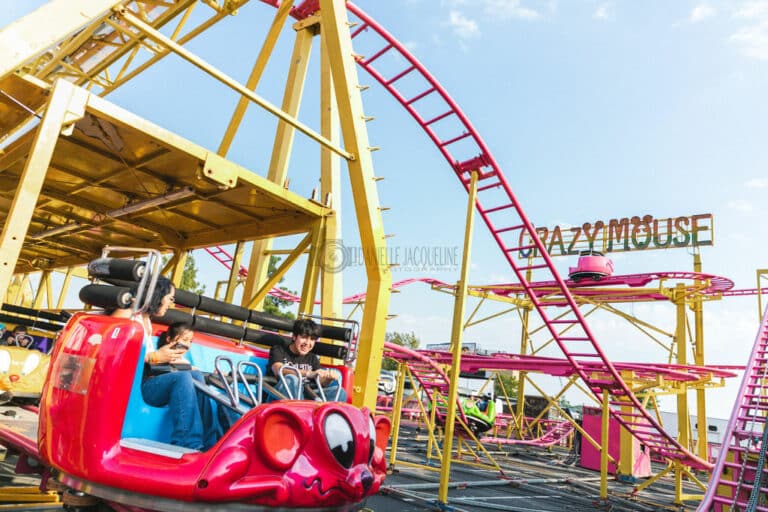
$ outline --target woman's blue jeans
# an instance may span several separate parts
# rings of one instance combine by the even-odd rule
[[[198,450],[207,450],[215,444],[217,439],[217,430],[213,420],[212,408],[209,398],[195,389],[194,381],[205,382],[201,372],[197,370],[171,372],[155,376],[144,381],[142,385],[142,395],[146,403],[155,407],[169,406],[173,421],[173,429],[171,435],[171,444]]]

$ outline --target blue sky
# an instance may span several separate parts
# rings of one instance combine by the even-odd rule
[[[766,193],[768,189],[765,92],[768,79],[768,1],[631,1],[395,0],[387,2],[359,0],[358,5],[407,46],[448,91],[484,139],[533,223],[544,226],[567,225],[648,214],[661,218],[704,213],[714,214],[715,246],[702,249],[703,271],[731,278],[738,288],[754,288],[756,268],[766,268]],[[368,125],[371,144],[382,148],[373,155],[382,206],[392,208],[383,215],[392,250],[404,251],[422,248],[461,249],[467,197],[441,155],[400,106],[360,69],[361,82],[372,86],[363,96],[366,113],[377,118]],[[170,58],[111,95],[110,100],[206,147],[216,148],[237,97],[178,58]],[[254,1],[188,47],[244,83],[273,11]],[[745,363],[757,329],[756,297],[714,301],[705,305],[706,362],[737,365]],[[392,297],[390,331],[414,331],[424,343],[448,341],[450,333],[452,298],[414,284]],[[604,349],[618,360],[661,361],[658,349],[617,318],[603,314],[591,317],[590,324]],[[253,107],[229,157],[263,175],[269,159],[274,122]],[[614,258],[618,274],[692,270],[692,257],[686,249],[618,254]],[[513,275],[483,225],[476,224],[470,283],[509,282]],[[517,351],[520,330],[512,316],[467,329],[464,338],[492,350]],[[317,148],[298,135],[290,172],[292,190],[308,197],[317,180]],[[292,39],[284,36],[257,92],[279,105]],[[671,304],[627,305],[624,310],[671,331],[674,312]],[[727,389],[710,392],[710,415],[728,417],[737,379]],[[210,291],[226,274],[204,252],[194,254]],[[349,189],[342,196],[345,246],[358,246]],[[459,273],[452,267],[430,272],[395,270],[393,280],[427,276],[454,283]],[[308,125],[317,126],[316,82],[310,80],[300,116]],[[0,27],[44,2],[4,1]],[[364,290],[363,269],[354,266],[345,270],[344,295]],[[560,257],[554,261],[563,274],[574,261]],[[287,286],[299,290],[298,276],[288,275]],[[673,408],[674,398],[662,398],[663,409]],[[558,381],[543,386],[556,389]]]

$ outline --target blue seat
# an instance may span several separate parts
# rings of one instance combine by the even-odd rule
[[[172,430],[172,419],[168,407],[154,407],[147,404],[142,397],[141,388],[146,347],[142,346],[136,371],[133,377],[131,393],[126,410],[122,433],[122,438],[138,438],[169,443]],[[239,354],[217,350],[197,344],[193,344],[186,356],[192,365],[204,372],[214,372],[215,357],[223,354],[228,356],[236,366],[239,361],[246,360],[251,361],[259,365],[263,372],[266,367],[267,360],[263,358],[256,358],[249,354]],[[217,404],[213,401],[213,416],[217,418],[216,411]],[[156,336],[152,342],[157,343]],[[228,368],[221,368],[226,372]]]

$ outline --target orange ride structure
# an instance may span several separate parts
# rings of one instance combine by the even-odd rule
[[[73,277],[82,277],[81,265],[98,255],[104,246],[150,246],[172,256],[165,270],[178,283],[189,250],[235,244],[225,299],[232,300],[239,279],[245,277],[242,305],[256,308],[284,274],[307,252],[299,313],[312,314],[316,297],[320,298],[319,314],[325,318],[341,317],[341,277],[324,258],[324,243],[339,238],[340,161],[347,163],[361,245],[376,256],[366,259],[366,290],[352,403],[374,407],[392,277],[386,259],[386,242],[369,144],[356,66],[366,71],[408,112],[444,156],[451,172],[469,194],[462,272],[453,292],[456,298],[450,361],[452,375],[461,367],[461,346],[475,215],[485,224],[517,280],[511,293],[541,320],[541,329],[565,356],[560,364],[603,408],[605,422],[610,416],[631,436],[666,460],[676,476],[677,496],[681,502],[680,480],[694,470],[712,471],[714,465],[684,439],[670,435],[637,395],[631,368],[611,362],[587,323],[577,294],[561,275],[495,159],[463,111],[421,63],[399,41],[356,5],[338,0],[303,1],[191,0],[55,0],[0,31],[0,176],[5,186],[0,209],[6,220],[0,238],[0,297],[5,298],[13,280],[37,271],[42,275],[35,302],[60,303]],[[103,98],[172,54],[220,83],[238,102],[216,150],[204,148],[115,105]],[[258,9],[272,19],[247,81],[242,84],[189,50],[189,43],[243,9]],[[266,178],[226,158],[251,103],[277,124]],[[297,131],[319,147],[320,192],[309,199],[287,190],[287,172]],[[285,84],[280,106],[256,93],[281,33],[291,30],[294,43],[286,75],[268,78]],[[319,42],[320,129],[311,129],[299,115],[314,40]],[[448,381],[443,473],[439,501],[445,504],[453,427],[457,416],[455,376]],[[271,278],[266,273],[273,240],[298,234],[300,239]],[[692,285],[675,285],[680,301],[691,295],[691,287],[704,290],[719,286],[714,276],[699,275]],[[397,57],[404,67],[394,72],[384,72],[383,56]],[[55,270],[66,274],[56,302],[51,282]],[[678,356],[677,368],[656,368],[659,374],[676,375],[687,368]],[[251,244],[250,262],[243,262],[246,244]],[[519,254],[533,251],[537,259],[520,259]]]

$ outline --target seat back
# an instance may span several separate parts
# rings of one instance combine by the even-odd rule
[[[173,426],[171,413],[168,407],[154,407],[147,404],[143,399],[141,390],[146,347],[142,347],[139,362],[134,372],[130,396],[123,425],[122,438],[139,438],[168,443],[170,440]],[[232,360],[235,365],[240,361],[252,361],[265,370],[268,359],[261,357],[257,357],[254,353],[232,345],[216,344],[211,343],[212,338],[200,333],[196,333],[191,348],[184,357],[195,367],[205,373],[210,373],[215,371],[214,363],[217,356],[225,354]],[[217,404],[212,400],[215,418]],[[156,344],[158,338],[154,337],[152,341]]]

